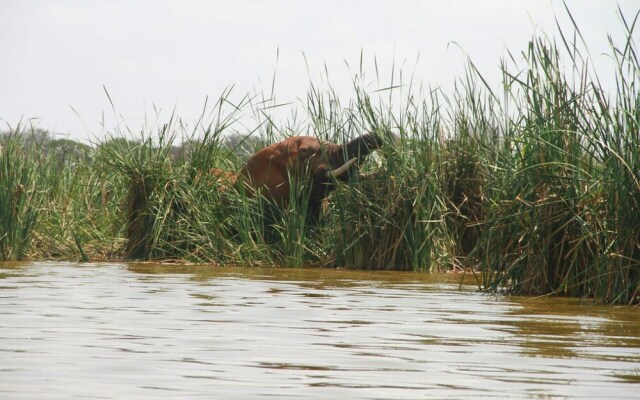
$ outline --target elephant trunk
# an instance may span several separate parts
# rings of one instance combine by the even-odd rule
[[[352,140],[343,145],[344,159],[349,160],[356,157],[359,161],[373,151],[378,149],[382,146],[383,142],[382,138],[378,135],[374,133],[368,133]]]
[[[368,155],[382,146],[383,142],[382,138],[378,135],[373,133],[367,133],[341,145],[333,144],[328,144],[326,150],[327,152],[329,168],[334,170],[333,176],[338,177],[342,180],[346,180],[349,176],[346,172],[350,170],[357,169],[359,165],[364,159]],[[339,172],[337,175],[335,171]]]

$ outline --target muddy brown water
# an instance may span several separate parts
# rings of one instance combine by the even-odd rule
[[[87,264],[38,262],[25,264],[0,264],[0,399],[177,399],[334,398],[339,399],[498,398],[640,398],[640,308],[586,305],[575,299],[502,297],[477,294],[471,280],[458,291],[461,276],[332,270],[195,267],[134,264]]]

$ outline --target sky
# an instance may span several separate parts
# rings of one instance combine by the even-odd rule
[[[414,85],[447,88],[463,74],[468,56],[489,80],[499,82],[499,63],[507,49],[518,57],[534,34],[557,37],[556,18],[567,33],[573,31],[563,2],[554,0],[387,0],[326,0],[322,1],[276,0],[247,1],[144,0],[0,0],[0,131],[31,123],[55,133],[56,137],[85,141],[99,139],[123,123],[135,129],[161,110],[159,119],[168,119],[172,112],[187,122],[197,120],[208,97],[210,103],[233,85],[233,94],[270,93],[275,76],[275,98],[282,103],[304,101],[310,84],[328,83],[343,97],[353,96],[352,80],[362,67],[369,92],[390,85],[392,69],[413,77]],[[606,71],[611,67],[607,33],[619,41],[624,37],[617,5],[630,21],[640,8],[638,0],[566,0],[567,5],[589,47],[595,68]]]

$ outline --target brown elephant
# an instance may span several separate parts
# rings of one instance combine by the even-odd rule
[[[348,181],[355,173],[366,156],[383,145],[383,137],[369,132],[342,145],[323,141],[311,136],[294,136],[261,149],[249,158],[238,177],[238,183],[243,182],[245,190],[252,192],[257,189],[266,197],[282,208],[286,208],[292,198],[298,198],[303,193],[291,193],[290,190],[308,190],[308,217],[313,223],[318,220],[323,201],[336,187],[337,181]]]

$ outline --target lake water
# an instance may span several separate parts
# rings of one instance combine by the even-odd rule
[[[313,399],[574,398],[640,398],[640,308],[585,305],[575,299],[498,297],[477,293],[474,286],[465,284],[459,291],[460,275],[306,269],[270,269],[134,264],[37,263],[0,265],[0,399],[204,399],[309,398]]]

